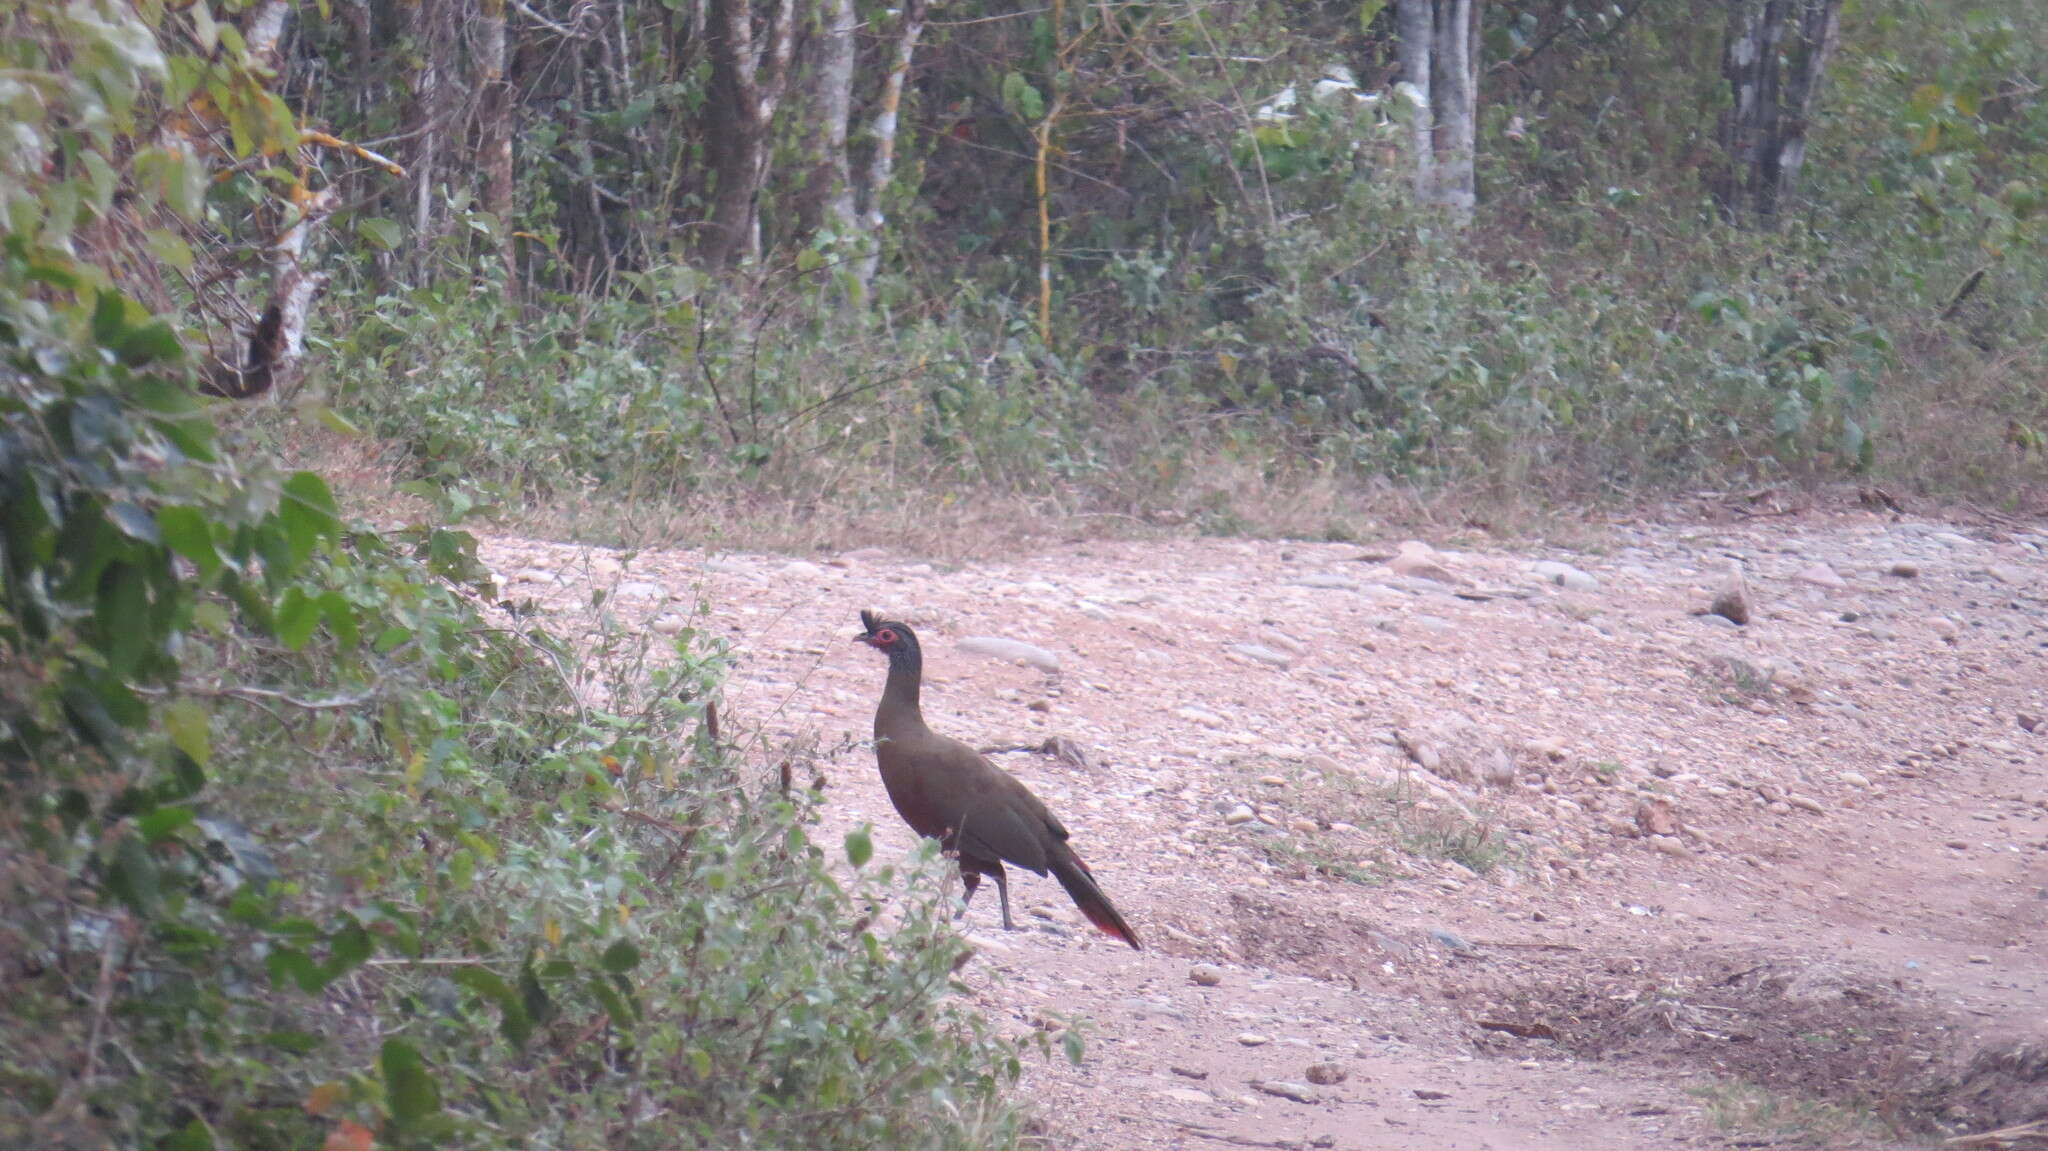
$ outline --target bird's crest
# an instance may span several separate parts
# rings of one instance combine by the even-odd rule
[[[859,612],[862,622],[868,634],[874,634],[881,626],[883,622],[880,616],[872,610],[864,609]]]

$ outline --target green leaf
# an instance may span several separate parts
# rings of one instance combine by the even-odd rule
[[[845,848],[848,860],[856,868],[863,867],[873,856],[873,844],[868,826],[864,824],[845,835]]]
[[[202,704],[190,699],[180,699],[166,707],[164,713],[166,730],[174,746],[202,767],[210,761],[210,714]]]
[[[641,962],[641,952],[632,941],[620,938],[607,948],[601,958],[601,964],[608,973],[623,973],[631,970]]]
[[[479,967],[465,967],[459,969],[453,977],[455,981],[495,1004],[501,1012],[501,1032],[516,1046],[523,1047],[531,1036],[533,1025],[520,996],[504,979],[488,969]]]
[[[275,619],[275,633],[280,642],[293,651],[302,650],[320,623],[321,613],[319,601],[306,595],[301,588],[294,586],[286,591],[277,608]]]
[[[184,349],[175,332],[167,323],[158,320],[127,330],[113,347],[122,362],[132,367],[138,367],[157,362],[176,362],[183,357]]]
[[[289,984],[308,994],[317,994],[325,985],[326,981],[319,968],[308,955],[295,947],[277,946],[265,958],[265,965],[273,984],[281,987]]]
[[[190,808],[179,806],[159,807],[139,817],[136,822],[138,831],[149,844],[157,844],[173,836],[182,828],[193,823],[195,817]]]
[[[369,933],[354,917],[344,915],[344,924],[329,936],[330,954],[324,975],[330,980],[358,967],[374,953],[374,943]]]
[[[336,502],[325,481],[314,473],[302,471],[293,474],[283,484],[278,516],[286,534],[294,567],[304,562],[321,540],[333,538],[339,534],[340,522]]]
[[[95,341],[103,346],[112,347],[127,328],[126,315],[126,304],[119,292],[103,289],[96,293],[94,311],[92,319],[92,331]]]
[[[402,1131],[412,1129],[439,1111],[441,1105],[438,1090],[424,1060],[416,1050],[402,1039],[393,1038],[385,1040],[380,1053],[380,1068],[383,1075],[387,1108],[396,1127]]]
[[[360,637],[355,606],[341,592],[329,591],[320,595],[317,601],[321,614],[339,645],[345,649],[354,648],[359,641]]]
[[[403,233],[399,225],[388,219],[377,217],[360,217],[355,222],[355,231],[377,249],[383,251],[393,251],[399,247],[403,239]]]
[[[210,581],[222,566],[222,560],[215,546],[210,522],[202,512],[195,508],[184,506],[167,506],[158,509],[154,518],[161,542],[179,555],[193,563],[203,581]]]
[[[108,566],[101,578],[95,616],[109,671],[124,678],[136,667],[147,647],[150,635],[148,584],[146,573],[135,564],[117,563]]]
[[[105,883],[107,888],[115,897],[138,913],[146,916],[153,915],[160,904],[159,871],[146,845],[140,837],[132,834],[123,837],[116,847],[114,857],[108,866]]]
[[[630,1027],[637,1019],[637,1013],[625,997],[605,979],[599,976],[593,976],[590,981],[592,992],[606,1012],[614,1025],[623,1028]]]
[[[108,506],[107,513],[109,519],[120,532],[130,538],[144,543],[153,544],[160,542],[159,528],[154,518],[143,507],[127,502],[118,502]]]

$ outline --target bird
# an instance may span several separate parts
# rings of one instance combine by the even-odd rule
[[[889,663],[887,682],[874,719],[876,757],[885,788],[900,817],[919,835],[939,840],[943,849],[957,858],[965,888],[961,916],[985,875],[995,880],[1005,930],[1013,930],[1004,862],[1057,879],[1089,922],[1102,932],[1142,951],[1139,937],[1100,889],[1089,867],[1068,844],[1069,831],[1025,785],[966,744],[930,730],[920,709],[922,655],[915,632],[906,624],[863,609],[859,614],[865,631],[853,638],[887,655]]]

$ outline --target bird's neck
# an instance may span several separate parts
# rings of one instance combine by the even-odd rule
[[[877,728],[899,726],[912,729],[924,727],[920,705],[921,675],[921,657],[912,651],[892,658],[885,687],[876,716]]]

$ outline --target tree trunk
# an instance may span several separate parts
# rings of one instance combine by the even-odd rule
[[[1478,30],[1481,0],[1400,0],[1396,15],[1402,93],[1411,104],[1410,138],[1413,186],[1418,202],[1447,206],[1460,218],[1468,217],[1475,202],[1476,122],[1480,68]]]
[[[1723,55],[1723,73],[1730,86],[1731,102],[1717,125],[1726,165],[1712,188],[1725,217],[1770,228],[1793,196],[1805,156],[1807,127],[1821,76],[1838,42],[1841,0],[1729,0],[1729,19]]]
[[[707,44],[711,64],[708,151],[714,180],[712,212],[699,247],[702,258],[713,265],[730,266],[759,253],[758,198],[766,178],[773,117],[783,89],[794,44],[794,0],[773,0],[769,18],[757,43],[752,0],[711,0]]]
[[[811,170],[803,199],[801,228],[808,235],[827,228],[841,245],[858,235],[859,223],[848,147],[857,52],[855,34],[858,24],[854,0],[823,0],[823,24],[816,47],[817,60],[811,104],[816,122]]]
[[[503,269],[507,299],[519,299],[520,283],[511,235],[513,223],[512,85],[507,77],[506,0],[480,0],[480,15],[476,25],[478,109],[478,157],[483,176],[482,205],[496,220],[497,234],[493,237]]]
[[[902,93],[926,18],[928,0],[903,0],[893,51],[868,131],[872,147],[865,185],[862,194],[866,246],[857,266],[858,279],[863,286],[870,284],[878,268],[886,221],[883,205],[887,189],[893,177],[893,165]]]

